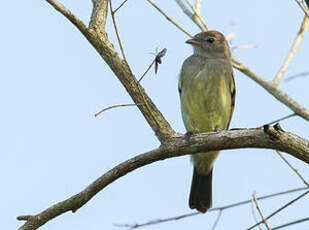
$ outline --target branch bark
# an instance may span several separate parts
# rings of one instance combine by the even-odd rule
[[[94,30],[96,31],[103,36],[105,35],[105,28],[108,11],[108,0],[98,0],[92,3],[94,3],[94,4],[92,13],[89,25],[89,28]]]
[[[61,13],[75,25],[92,45],[108,65],[123,85],[133,100],[140,110],[162,144],[165,142],[175,134],[175,132],[152,101],[145,92],[141,85],[140,85],[131,71],[127,63],[121,58],[114,48],[113,44],[108,39],[106,33],[101,31],[102,27],[97,32],[98,29],[87,28],[84,23],[62,5],[55,0],[45,0],[49,3],[58,11]],[[93,20],[91,24],[95,24],[100,21],[104,21],[100,15],[102,15],[101,11],[105,11],[104,4],[105,0],[98,0],[95,5],[94,10],[98,12],[92,14]],[[97,28],[94,25],[93,28]]]
[[[136,169],[155,162],[161,160],[184,155],[223,149],[248,148],[265,148],[274,149],[286,152],[301,160],[309,163],[309,141],[290,133],[276,130],[272,126],[264,130],[258,129],[244,129],[205,133],[194,135],[188,139],[186,136],[178,135],[173,137],[168,144],[162,145],[158,148],[132,158],[120,164],[104,174],[81,192],[64,201],[58,203],[38,214],[30,217],[20,230],[32,230],[36,229],[52,219],[68,211],[74,212],[87,203],[90,199],[107,186],[119,178]]]
[[[303,39],[305,33],[308,27],[309,23],[309,17],[308,17],[305,15],[301,26],[293,44],[289,52],[289,53],[276,76],[275,77],[273,81],[273,84],[277,86],[278,86],[286,71],[290,65],[292,60],[295,55],[300,44]]]
[[[258,75],[247,66],[240,61],[236,56],[233,56],[233,66],[237,69],[243,73],[248,76],[260,85],[267,91],[272,95],[279,101],[286,105],[288,107],[298,115],[308,121],[309,121],[309,110],[308,110],[297,102],[287,94],[269,82],[264,80],[263,78]]]

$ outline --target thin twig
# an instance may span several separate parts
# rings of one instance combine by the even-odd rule
[[[195,7],[196,12],[200,15],[201,15],[201,10],[202,0],[196,0]]]
[[[209,30],[206,24],[202,18],[201,18],[200,14],[196,9],[190,0],[186,0],[187,4],[189,5],[192,10],[194,14],[193,15],[193,19],[192,17],[193,21],[194,21],[201,24],[202,28],[200,28],[204,31],[208,31]]]
[[[190,37],[194,37],[192,35],[181,26],[174,20],[169,16],[160,8],[151,0],[146,0],[154,7],[169,21],[182,31]]]
[[[274,230],[275,230],[287,227],[288,226],[300,223],[307,221],[309,221],[309,217],[301,219],[291,222],[278,226],[277,226],[271,229]]]
[[[128,67],[129,68],[130,68],[125,54],[121,39],[119,33],[116,23],[116,22],[113,10],[112,4],[112,0],[109,0],[110,6],[110,10],[111,14],[114,27],[120,48],[123,58]]]
[[[240,61],[234,54],[232,59],[233,63],[233,66],[240,71],[251,78],[251,79],[255,81],[259,84],[272,95],[279,101],[286,105],[288,107],[301,117],[309,121],[309,110],[304,107],[297,102],[287,94],[271,83],[265,80],[254,72],[247,66]]]
[[[120,104],[107,107],[103,109],[96,113],[95,114],[94,116],[96,117],[102,113],[108,110],[121,107],[137,106],[137,105],[132,103],[130,104]]]
[[[162,219],[157,219],[153,220],[140,224],[117,224],[117,226],[123,227],[136,228],[151,225],[158,224],[166,222],[178,220],[197,215],[202,214],[199,212],[194,212],[186,214],[171,217]],[[292,189],[287,191],[279,192],[263,196],[256,198],[258,200],[262,200],[278,196],[296,192],[307,190],[309,191],[307,187],[302,187],[300,188]],[[232,204],[214,208],[209,209],[208,212],[217,211],[221,211],[243,205],[250,203],[253,200],[249,199],[251,200],[247,200],[240,202],[239,202]]]
[[[113,15],[114,14],[129,0],[125,0],[113,11]]]
[[[285,116],[276,120],[272,121],[268,123],[258,127],[258,128],[262,128],[266,125],[271,125],[275,123],[277,123],[292,117],[297,115],[295,114],[297,113],[292,113],[292,114]]]
[[[238,45],[234,45],[230,46],[231,51],[235,51],[237,49],[248,49],[257,48],[257,46],[251,45],[242,45],[236,46]]]
[[[280,208],[275,211],[265,218],[267,220],[268,220],[275,215],[287,207],[292,204],[296,201],[303,197],[309,193],[309,190],[307,191],[291,201],[286,204]],[[250,230],[254,228],[258,225],[262,223],[264,221],[261,221],[256,224],[247,229],[248,230]]]
[[[22,215],[24,216],[19,216],[18,215],[17,220],[22,221],[27,221],[28,220],[33,216],[29,215]]]
[[[276,150],[277,153],[286,164],[292,169],[303,182],[303,183],[309,187],[309,184],[299,172],[295,167],[293,167],[291,163],[282,155],[280,151]]]
[[[144,77],[149,71],[156,61],[155,59],[154,59],[149,66],[142,76],[141,75],[140,79],[138,80],[139,84]]]
[[[88,33],[88,29],[86,25],[76,16],[62,5],[62,4],[55,0],[45,0],[51,5],[58,11],[62,14],[69,20],[84,34]]]
[[[251,209],[252,215],[256,223],[258,223],[259,222],[257,217],[256,214],[254,206],[254,202],[252,198],[251,201]],[[257,227],[259,230],[263,230],[262,229],[260,225],[257,225]]]
[[[195,8],[194,7],[190,8],[193,10],[193,13],[191,12],[183,2],[182,0],[175,0],[176,2],[183,11],[202,31],[207,31],[208,29],[208,28],[203,20],[195,10]]]
[[[211,229],[211,230],[215,230],[215,229],[217,226],[221,217],[223,211],[221,210],[219,210],[217,217]]]
[[[296,78],[304,76],[308,76],[309,74],[309,72],[305,72],[297,74],[287,77],[289,78],[284,79],[286,80],[284,81],[287,82]]]
[[[302,3],[297,0],[295,0],[300,7],[307,16],[308,18],[309,16],[308,8],[307,10]]]
[[[255,204],[256,208],[258,211],[262,219],[262,221],[268,230],[272,230],[271,229],[269,226],[269,224],[268,224],[266,219],[265,219],[261,209],[256,198],[255,191],[253,194],[253,201]]]
[[[279,71],[275,77],[273,81],[274,86],[278,86],[286,71],[290,65],[292,60],[295,55],[300,44],[303,39],[305,33],[308,27],[309,23],[309,17],[306,16],[305,15],[301,26],[294,42],[290,50],[288,55],[285,60]]]

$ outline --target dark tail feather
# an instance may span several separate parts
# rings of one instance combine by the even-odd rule
[[[198,171],[194,168],[193,176],[190,195],[189,202],[189,207],[192,209],[196,209],[201,212],[204,213],[209,209],[212,203],[212,169],[208,175],[203,175],[197,172]]]

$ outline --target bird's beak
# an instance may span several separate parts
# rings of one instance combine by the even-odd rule
[[[203,44],[201,42],[193,38],[186,41],[187,44],[190,44],[194,46],[199,46],[199,47]]]

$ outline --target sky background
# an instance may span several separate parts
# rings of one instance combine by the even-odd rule
[[[94,114],[103,108],[112,105],[132,102],[126,91],[101,58],[76,28],[45,1],[31,0],[27,1],[3,1],[0,10],[0,24],[2,29],[0,43],[0,103],[1,107],[0,120],[0,176],[1,184],[0,197],[1,229],[17,229],[24,222],[16,221],[17,216],[35,214],[79,192],[108,170],[125,160],[157,147],[159,143],[154,134],[137,108],[131,107],[110,110],[95,118]],[[112,183],[74,214],[68,212],[42,226],[41,230],[73,229],[77,230],[122,229],[113,224],[140,223],[151,220],[189,213],[188,200],[193,168],[188,156],[153,163],[139,169]],[[272,80],[284,60],[301,24],[303,13],[294,0],[210,1],[204,0],[202,14],[209,28],[221,31],[226,35],[235,30],[234,45],[255,45],[255,49],[238,49],[234,52],[250,67],[267,80]],[[166,118],[177,132],[185,133],[181,117],[177,86],[178,77],[182,63],[192,52],[192,48],[184,42],[189,38],[169,22],[146,1],[129,0],[116,15],[120,33],[128,60],[136,76],[141,76],[155,57],[151,54],[157,49],[167,48],[167,53],[157,75],[151,70],[141,83]],[[304,186],[302,182],[286,165],[273,150],[251,149],[223,151],[216,162],[213,177],[213,208],[251,198],[254,190],[258,196]],[[231,128],[247,128],[256,127],[291,113],[290,109],[277,101],[262,88],[246,76],[235,69],[236,90],[236,105]],[[216,230],[246,229],[255,223],[250,204],[224,211]],[[216,212],[211,212],[203,215],[143,228],[164,230],[171,229],[209,229],[215,220]],[[309,199],[308,195],[268,221],[271,227],[302,218],[308,217]],[[280,87],[302,105],[309,109],[308,91],[309,77],[303,77],[288,82],[282,81]],[[183,13],[174,1],[156,0],[157,4],[194,35],[200,30]],[[309,34],[307,34],[285,76],[308,71]],[[309,139],[308,122],[297,116],[281,123],[283,129]],[[92,9],[91,1],[63,1],[65,6],[87,23]],[[266,216],[299,194],[295,193],[259,202]],[[308,179],[309,175],[308,165],[286,154],[288,160]],[[107,33],[115,48],[119,50],[109,15],[107,25]],[[308,230],[309,222],[288,227],[293,230]],[[123,1],[113,0],[114,8]]]

